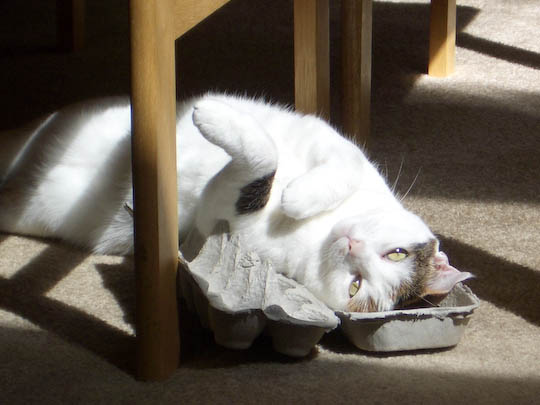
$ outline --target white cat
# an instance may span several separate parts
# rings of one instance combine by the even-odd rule
[[[318,118],[299,114],[258,101],[222,95],[209,95],[179,105],[177,126],[178,196],[180,239],[193,228],[207,236],[219,220],[228,220],[231,231],[240,235],[263,259],[271,260],[277,270],[302,283],[334,310],[380,311],[402,306],[428,294],[445,294],[458,282],[471,277],[470,273],[460,272],[449,265],[445,255],[438,250],[438,242],[423,221],[402,207],[377,171],[360,149]],[[7,232],[64,239],[102,254],[130,254],[133,248],[132,219],[122,206],[131,202],[130,108],[127,100],[109,100],[70,107],[53,114],[35,126],[0,138],[0,229]]]

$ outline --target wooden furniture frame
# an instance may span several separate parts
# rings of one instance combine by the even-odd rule
[[[437,77],[445,77],[454,72],[455,68],[456,21],[456,0],[431,0],[430,31],[429,59],[428,74]]]
[[[137,377],[144,380],[161,380],[167,378],[178,366],[180,344],[176,290],[178,235],[175,114],[176,110],[175,40],[216,10],[226,4],[230,0],[130,0],[131,59],[132,73],[132,145],[134,200],[135,240],[137,364]],[[296,109],[306,113],[316,113],[328,119],[330,108],[329,23],[329,0],[294,0],[294,35],[295,103]],[[372,0],[342,0],[342,46],[343,50],[342,115],[344,132],[365,143],[369,132],[371,59]],[[429,73],[433,75],[448,75],[453,69],[453,54],[455,46],[455,0],[432,0],[431,32]],[[84,0],[57,0],[59,36],[64,48],[76,49],[82,45],[82,32]]]

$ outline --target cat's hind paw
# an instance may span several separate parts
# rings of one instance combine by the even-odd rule
[[[227,150],[224,140],[226,133],[230,131],[231,121],[236,112],[226,104],[215,99],[205,98],[195,104],[192,118],[195,125],[207,140]]]
[[[193,114],[193,121],[203,136],[210,142],[224,149],[231,157],[234,162],[247,171],[253,171],[254,178],[276,171],[277,165],[277,151],[274,143],[254,117],[247,112],[237,110],[229,105],[217,99],[205,98],[195,104]]]

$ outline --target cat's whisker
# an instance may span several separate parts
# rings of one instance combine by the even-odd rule
[[[396,189],[399,179],[401,175],[404,163],[404,158],[402,158],[400,164],[396,178],[391,188],[392,193],[394,193]]]
[[[417,294],[417,297],[420,298],[420,299],[433,307],[440,307],[440,305],[436,304],[435,304],[431,302],[427,299],[424,297]]]
[[[402,202],[407,196],[412,189],[416,182],[419,176],[421,169],[422,168],[420,168],[414,178],[411,184],[403,196],[398,199]]]

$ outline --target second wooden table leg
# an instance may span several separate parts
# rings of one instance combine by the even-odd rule
[[[370,130],[371,75],[372,45],[372,0],[342,0],[342,30],[342,123],[344,132],[349,135],[354,136],[360,144],[367,144]]]
[[[295,104],[297,110],[306,113],[314,113],[328,119],[330,111],[330,75],[329,46],[329,0],[294,0],[294,51],[295,81]]]

